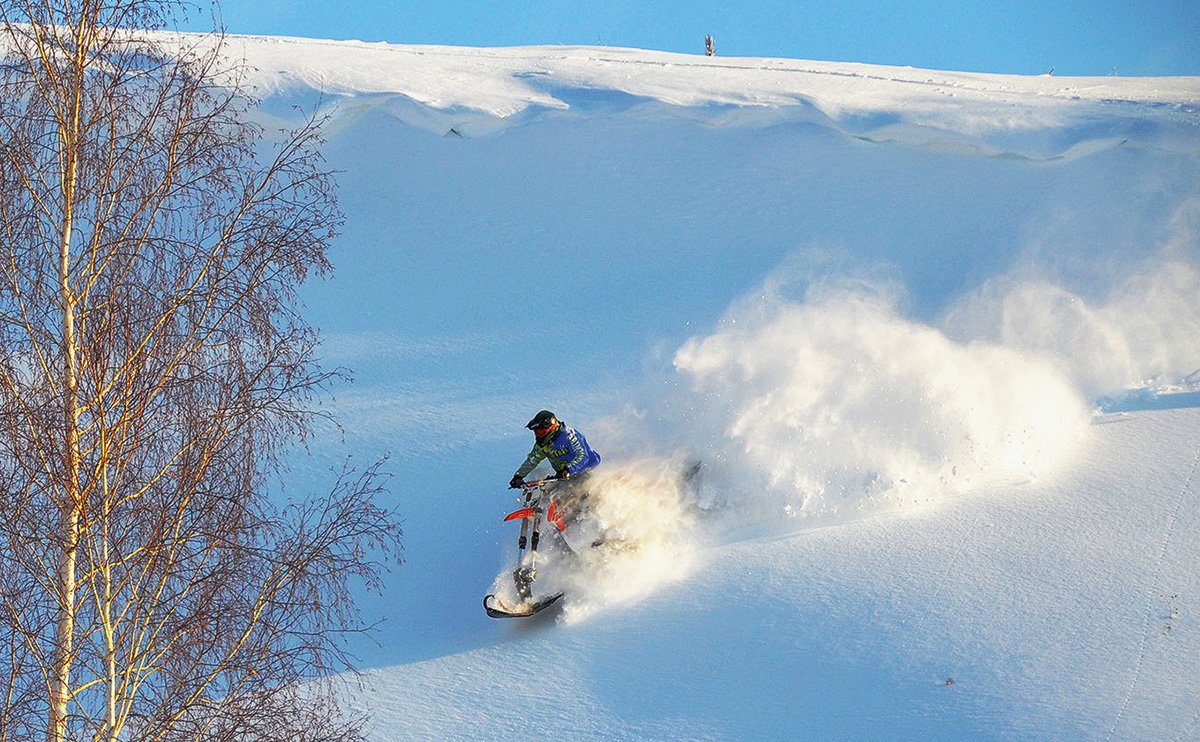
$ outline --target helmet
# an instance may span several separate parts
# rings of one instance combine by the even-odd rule
[[[559,423],[554,413],[548,410],[541,410],[527,423],[526,427],[534,432],[539,439],[544,437],[554,430]]]

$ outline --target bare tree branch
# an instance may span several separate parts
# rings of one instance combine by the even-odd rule
[[[73,739],[357,739],[359,722],[340,720],[324,678],[351,667],[342,638],[363,628],[349,593],[354,581],[377,587],[379,570],[399,560],[399,527],[392,513],[378,505],[385,478],[379,464],[343,472],[327,493],[285,506],[272,499],[286,453],[309,434],[315,400],[335,376],[315,363],[316,336],[297,310],[297,287],[308,278],[329,272],[326,250],[342,220],[321,156],[319,120],[271,141],[252,125],[218,34],[197,42],[163,33],[180,7],[169,0],[67,0],[61,3],[0,1],[0,539],[0,739]]]

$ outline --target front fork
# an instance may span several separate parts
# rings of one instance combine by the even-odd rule
[[[536,561],[537,551],[540,539],[540,523],[543,513],[540,502],[541,497],[531,505],[531,493],[526,493],[526,505],[533,511],[530,516],[522,519],[521,529],[518,543],[519,551],[518,566],[513,575],[517,592],[522,600],[529,600],[532,595],[532,584],[536,577]]]

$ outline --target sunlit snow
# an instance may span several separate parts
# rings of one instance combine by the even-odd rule
[[[338,175],[347,223],[334,248],[335,279],[306,287],[307,314],[325,335],[325,363],[356,370],[330,403],[344,427],[321,435],[296,463],[296,489],[348,454],[365,461],[390,452],[396,504],[405,521],[406,564],[388,577],[386,593],[362,597],[367,620],[386,619],[376,641],[354,645],[369,671],[347,682],[347,706],[371,714],[374,739],[1200,739],[1200,243],[1200,78],[1071,78],[973,74],[798,60],[706,57],[604,47],[451,48],[232,36],[229,51],[247,58],[265,126],[297,122],[300,110],[329,112],[325,154]],[[562,607],[522,622],[487,619],[480,601],[515,558],[515,526],[500,519],[517,504],[505,485],[532,442],[522,423],[545,406],[582,431],[605,458],[596,484],[605,523],[638,547],[591,558],[569,575]],[[695,481],[679,476],[695,460],[703,463]]]

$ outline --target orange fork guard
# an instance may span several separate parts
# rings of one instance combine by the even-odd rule
[[[559,507],[557,501],[552,501],[547,514],[547,521],[552,523],[557,527],[560,532],[564,532],[566,527],[564,509]]]
[[[505,522],[514,520],[530,518],[534,516],[536,511],[532,508],[524,508],[511,513],[504,518]]]

